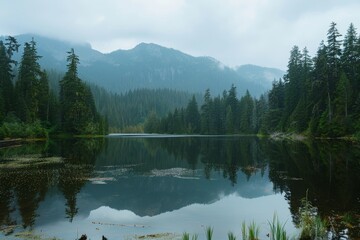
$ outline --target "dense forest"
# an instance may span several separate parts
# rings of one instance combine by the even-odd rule
[[[224,91],[223,96],[211,97],[209,89],[205,92],[203,105],[199,108],[194,98],[189,102],[186,108],[177,109],[163,118],[158,118],[153,114],[148,117],[145,126],[145,131],[152,132],[217,134],[292,132],[318,136],[335,137],[357,134],[360,130],[360,40],[353,24],[350,25],[344,39],[339,38],[342,36],[338,31],[333,21],[327,33],[327,42],[322,41],[314,58],[310,57],[306,46],[302,51],[298,46],[294,46],[291,51],[287,71],[283,78],[273,82],[272,89],[258,99],[253,98],[248,91],[245,96],[238,99],[236,95],[236,89],[233,85],[229,91]]]
[[[95,107],[95,103],[90,88],[78,76],[77,68],[79,63],[79,59],[72,48],[68,53],[67,62],[67,71],[64,76],[59,82],[59,92],[55,92],[50,89],[47,72],[42,70],[38,61],[41,57],[37,53],[36,42],[33,40],[24,44],[24,51],[19,66],[17,62],[12,59],[13,53],[18,51],[20,45],[14,37],[8,37],[5,42],[0,40],[0,138],[13,137],[46,137],[51,132],[75,134],[104,134],[107,130],[107,125],[103,117],[100,116]]]
[[[331,23],[327,36],[327,41],[322,41],[315,56],[311,57],[306,47],[301,50],[297,45],[291,49],[287,72],[282,79],[274,80],[272,89],[257,98],[252,97],[248,90],[241,98],[237,96],[237,88],[233,84],[228,91],[216,96],[212,96],[209,88],[202,98],[197,94],[192,96],[188,93],[169,89],[137,89],[121,94],[111,93],[98,86],[85,84],[78,76],[79,59],[73,49],[68,53],[66,74],[42,70],[38,62],[41,57],[37,54],[36,41],[25,42],[22,60],[18,63],[11,58],[19,48],[16,38],[10,37],[0,43],[0,138],[11,137],[44,137],[50,132],[78,134],[104,134],[110,126],[111,132],[135,132],[189,134],[247,134],[283,132],[298,133],[316,136],[336,137],[340,136],[355,135],[360,131],[360,39],[353,24],[350,25],[344,39],[338,31],[335,23]]]
[[[135,89],[122,94],[112,93],[105,90],[105,89],[92,84],[90,85],[94,98],[96,107],[101,114],[107,118],[110,132],[143,132],[143,124],[148,115],[153,112],[160,117],[166,116],[169,111],[172,111],[176,108],[180,108],[186,105],[189,100],[192,96],[191,94],[187,92],[169,89]],[[201,94],[196,94],[196,100],[202,102],[202,98]]]

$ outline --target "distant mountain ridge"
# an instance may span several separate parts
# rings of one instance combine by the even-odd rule
[[[152,43],[141,43],[132,49],[128,50],[118,50],[105,54],[91,48],[90,44],[84,44],[72,43],[48,38],[35,35],[26,34],[17,36],[18,42],[22,44],[20,53],[15,56],[20,61],[24,42],[29,42],[33,37],[37,45],[38,54],[42,57],[39,61],[43,69],[52,69],[63,72],[66,68],[66,52],[73,48],[80,59],[79,72],[80,77],[84,80],[98,85],[113,92],[122,93],[133,89],[146,88],[154,89],[161,88],[166,88],[180,90],[197,93],[203,93],[208,87],[213,94],[220,94],[224,90],[228,90],[233,83],[236,87],[240,96],[248,89],[252,95],[258,96],[271,88],[272,81],[283,76],[284,72],[278,69],[261,67],[253,65],[244,65],[240,66],[235,69],[225,66],[220,62],[213,58],[209,57],[195,57],[174,49],[165,47]]]

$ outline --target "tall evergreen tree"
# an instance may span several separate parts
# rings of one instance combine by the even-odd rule
[[[205,134],[209,134],[210,132],[211,113],[212,113],[213,102],[211,96],[210,91],[208,88],[205,92],[204,99],[204,103],[201,107],[201,133]]]
[[[268,102],[269,108],[267,113],[265,117],[265,129],[269,132],[278,131],[282,131],[284,130],[281,124],[281,120],[283,117],[285,105],[285,87],[284,83],[281,78],[279,81],[274,81],[272,85],[272,88],[269,93],[268,98]]]
[[[16,65],[18,63],[12,59],[13,53],[18,51],[20,45],[14,37],[9,36],[6,40],[5,44],[0,40],[0,122],[9,112],[14,110],[13,102],[15,98],[14,93],[14,87],[12,81],[14,75],[12,71],[13,67],[12,65]]]
[[[337,81],[340,75],[341,65],[341,45],[342,41],[338,38],[342,36],[338,31],[336,27],[336,23],[332,22],[328,31],[327,36],[327,51],[329,70],[329,87],[331,98],[332,98],[336,87]]]
[[[348,29],[344,39],[343,46],[343,52],[341,58],[341,62],[342,68],[348,79],[349,80],[353,90],[357,93],[360,89],[360,85],[358,82],[360,76],[358,76],[357,65],[357,61],[360,60],[360,54],[357,44],[358,46],[358,41],[356,29],[352,23],[351,23]],[[356,98],[356,94],[351,95],[353,96],[348,96],[351,101],[351,102],[355,102]]]
[[[254,102],[248,90],[246,93],[240,100],[239,106],[240,110],[240,117],[239,115],[240,121],[240,132],[243,133],[253,133],[254,129]]]
[[[33,39],[30,43],[25,43],[23,55],[20,64],[18,79],[16,83],[17,107],[17,113],[21,120],[28,123],[31,123],[37,120],[39,116],[39,90],[41,76],[42,72],[39,65],[38,61],[41,57],[37,55],[36,43]]]
[[[41,74],[39,84],[39,118],[41,121],[49,123],[50,101],[50,96],[49,83],[46,71],[42,71]]]
[[[201,126],[200,125],[201,120],[200,118],[200,114],[198,109],[198,105],[194,95],[193,96],[186,109],[186,116],[187,132],[190,133],[200,133]]]
[[[232,122],[232,125],[234,129],[233,128],[232,133],[239,131],[239,119],[238,114],[239,116],[238,102],[236,88],[233,84],[227,94],[227,95],[223,97],[225,101],[225,107],[227,111],[229,107],[231,110],[232,116],[232,118],[226,120],[226,121]]]
[[[282,127],[288,127],[290,123],[289,119],[292,113],[296,107],[301,97],[301,95],[305,89],[305,83],[303,78],[302,65],[302,55],[298,47],[299,46],[294,46],[290,53],[290,58],[288,64],[288,69],[286,75],[284,76],[285,86],[285,106],[282,123]]]
[[[81,80],[78,76],[77,67],[79,63],[79,59],[72,48],[67,57],[68,65],[67,64],[68,69],[64,77],[60,82],[60,94],[61,116],[61,123],[64,131],[75,134],[94,133],[98,133],[99,127],[99,118],[95,108],[95,106],[92,94],[90,90]]]

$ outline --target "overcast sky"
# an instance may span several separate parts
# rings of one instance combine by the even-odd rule
[[[228,66],[235,66],[247,63],[270,67],[276,67],[285,70],[292,46],[297,45],[301,48],[307,46],[312,57],[315,53],[321,40],[326,40],[326,34],[331,22],[336,22],[340,33],[345,35],[350,22],[354,23],[355,27],[360,28],[360,0],[0,0],[0,35],[14,35],[26,33],[33,33],[65,40],[90,43],[92,47],[102,52],[110,52],[117,49],[130,49],[142,42],[150,42],[176,49],[195,56],[212,56]]]

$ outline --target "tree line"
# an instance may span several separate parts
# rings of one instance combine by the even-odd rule
[[[224,91],[221,96],[212,97],[209,89],[207,89],[204,95],[203,104],[199,107],[195,96],[189,101],[187,106],[183,108],[177,108],[166,116],[162,118],[158,118],[155,112],[150,113],[144,125],[145,132],[159,133],[180,134],[184,133],[191,134],[207,134],[214,135],[243,133],[248,134],[259,132],[262,125],[262,119],[261,114],[265,112],[266,102],[264,95],[258,100],[252,97],[248,91],[239,100],[237,96],[236,88],[233,84],[228,91]]]
[[[187,92],[169,89],[136,89],[120,94],[109,92],[103,88],[93,84],[90,85],[94,98],[96,107],[101,114],[107,118],[110,132],[143,132],[143,124],[150,112],[154,111],[160,117],[166,116],[169,111],[185,106],[192,95]],[[197,101],[201,101],[201,94],[195,94]]]
[[[60,91],[56,92],[49,87],[49,82],[47,72],[41,69],[38,60],[42,57],[37,54],[36,42],[33,40],[24,44],[24,49],[20,63],[12,59],[13,53],[18,51],[20,44],[18,44],[16,38],[9,36],[4,42],[0,40],[0,138],[13,137],[45,137],[51,132],[60,132],[74,134],[97,134],[105,133],[107,128],[106,122],[96,110],[94,100],[90,88],[78,76],[77,67],[79,63],[79,59],[72,48],[68,53],[67,62],[67,71],[64,77],[59,81]]]
[[[168,89],[159,89],[155,90],[141,89],[133,90],[121,95],[110,93],[99,87],[86,85],[78,76],[77,66],[80,60],[72,49],[68,54],[67,72],[63,75],[42,70],[38,62],[40,58],[36,51],[36,44],[34,40],[24,44],[24,52],[19,64],[12,59],[13,54],[19,50],[19,45],[14,37],[8,37],[0,46],[0,137],[47,135],[48,129],[76,134],[87,134],[104,133],[109,125],[113,131],[148,132],[183,134],[245,134],[283,132],[292,132],[318,136],[335,137],[360,133],[360,39],[353,24],[351,23],[343,40],[334,23],[331,23],[327,36],[327,41],[322,41],[314,57],[310,56],[306,47],[301,50],[297,45],[291,48],[287,71],[283,78],[273,82],[272,89],[257,98],[252,97],[248,91],[242,96],[238,98],[236,86],[232,85],[230,89],[217,96],[212,96],[208,88],[202,99],[197,95],[191,98],[191,94]]]
[[[360,39],[353,24],[350,24],[344,39],[340,39],[341,35],[336,28],[336,23],[332,22],[327,33],[327,42],[322,41],[318,49],[315,57],[311,57],[306,47],[301,51],[297,45],[291,49],[287,72],[283,78],[273,82],[272,89],[257,99],[252,97],[248,91],[239,99],[236,94],[236,88],[233,86],[221,96],[212,97],[208,89],[204,95],[203,104],[199,108],[195,99],[190,100],[186,108],[179,108],[162,118],[157,117],[155,113],[150,114],[145,123],[145,131],[149,132],[172,133],[231,134],[239,134],[285,132],[301,133],[313,136],[334,137],[350,135],[360,132]]]
[[[273,87],[269,93],[269,108],[268,117],[269,121],[267,127],[267,131],[284,131],[305,132],[311,135],[335,137],[349,135],[359,132],[360,127],[360,39],[353,24],[350,24],[344,39],[340,39],[341,35],[336,28],[336,23],[332,22],[327,33],[327,42],[322,41],[316,53],[315,57],[311,58],[306,47],[301,51],[297,45],[291,49],[287,72],[283,79],[273,83]]]

